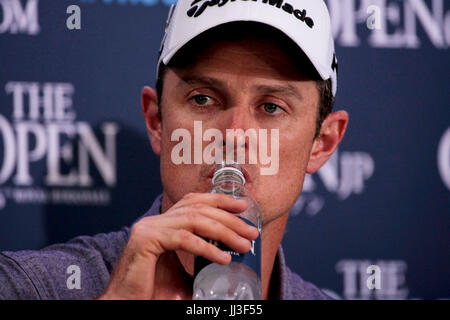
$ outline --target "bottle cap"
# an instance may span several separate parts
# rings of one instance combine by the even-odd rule
[[[212,179],[212,183],[215,184],[216,181],[219,176],[220,175],[224,173],[232,173],[237,175],[241,180],[242,184],[244,184],[245,186],[246,181],[240,165],[236,163],[228,163],[230,164],[224,163],[222,163],[217,165]]]

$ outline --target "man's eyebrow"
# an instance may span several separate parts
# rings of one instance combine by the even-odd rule
[[[186,77],[181,77],[179,82],[175,88],[179,88],[185,85],[202,85],[216,87],[221,87],[219,88],[225,87],[225,83],[218,79],[210,77],[202,76],[184,76]]]
[[[289,85],[261,85],[256,87],[256,91],[260,93],[266,94],[281,94],[289,96],[291,96],[300,100],[304,99],[303,98],[303,97],[299,91],[293,86],[288,84]]]
[[[278,85],[259,85],[255,86],[254,90],[260,94],[267,94],[265,95],[274,94],[281,94],[293,97],[303,101],[303,97],[297,89],[293,86],[289,84],[285,85]],[[186,77],[181,77],[180,81],[175,88],[179,88],[185,85],[202,85],[214,87],[219,88],[226,88],[226,83],[216,78],[204,76],[184,76]]]

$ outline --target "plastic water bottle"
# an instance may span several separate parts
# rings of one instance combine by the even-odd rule
[[[232,262],[227,265],[220,265],[212,262],[202,257],[196,257],[194,269],[195,276],[193,292],[193,300],[261,300],[261,236],[257,239],[252,242],[252,248],[248,253],[242,254],[235,252],[221,243],[210,241],[221,249],[230,253],[232,257]],[[245,179],[240,166],[237,164],[228,165],[224,164],[219,164],[216,168],[212,182],[212,188],[211,193],[218,193],[229,194],[236,198],[243,198],[248,202],[248,206],[247,210],[237,215],[247,223],[258,228],[261,235],[262,220],[262,215],[260,210],[254,201],[245,193]]]

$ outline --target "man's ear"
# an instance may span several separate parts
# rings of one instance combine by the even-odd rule
[[[155,90],[147,86],[142,89],[142,109],[147,129],[150,139],[152,147],[154,152],[159,156],[161,151],[161,120],[158,113],[158,99],[157,94]]]
[[[349,118],[347,112],[343,111],[338,111],[330,114],[327,117],[323,122],[319,135],[314,141],[307,168],[307,173],[311,174],[320,169],[331,156],[341,141],[345,133]]]

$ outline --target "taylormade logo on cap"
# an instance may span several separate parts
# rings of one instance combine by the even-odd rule
[[[293,16],[299,20],[303,22],[312,29],[314,27],[314,23],[313,19],[307,16],[307,11],[304,9],[300,10],[295,8],[294,6],[287,2],[283,4],[284,0],[261,0],[263,4],[270,5],[283,11]],[[187,15],[194,18],[198,17],[209,7],[217,6],[222,7],[230,2],[234,2],[237,0],[206,0],[208,1],[201,0],[194,0],[191,4],[191,8],[187,11]],[[259,0],[250,0],[256,2]],[[239,0],[242,1],[250,1],[248,0]],[[205,1],[204,2],[200,4],[201,1]]]

